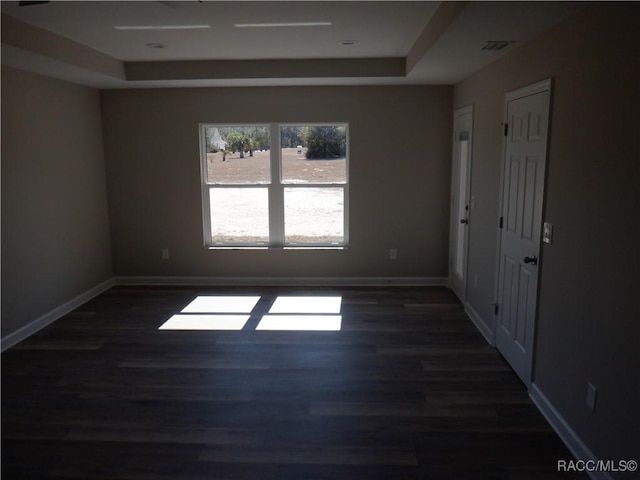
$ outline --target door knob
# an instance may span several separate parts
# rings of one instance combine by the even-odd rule
[[[462,218],[464,219],[460,219],[460,223],[462,224],[466,224],[468,223],[468,219],[466,218]]]
[[[534,266],[537,265],[537,260],[538,260],[536,256],[532,256],[530,257],[528,256],[524,258],[524,263],[526,264],[530,264]]]

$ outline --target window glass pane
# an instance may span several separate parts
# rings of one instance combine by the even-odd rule
[[[239,184],[270,183],[270,149],[269,128],[265,126],[216,126],[210,125],[204,127],[205,135],[205,145],[207,160],[207,183],[218,184]]]
[[[345,125],[319,125],[315,126],[281,126],[282,170],[283,183],[329,183],[346,183],[346,172],[347,134]]]
[[[210,198],[211,226],[212,241],[216,244],[235,243],[269,243],[268,188],[209,188]]]
[[[285,244],[323,243],[328,244],[341,244],[344,240],[344,189],[340,187],[285,187],[284,192]]]
[[[466,201],[467,195],[466,191],[467,183],[468,145],[468,140],[464,139],[459,142],[459,174],[458,197],[458,210],[457,214],[459,219],[466,218],[467,214],[466,209]],[[466,225],[458,222],[456,237],[456,253],[454,259],[454,271],[458,276],[463,277],[464,257],[465,253],[464,251],[465,243],[464,239]]]

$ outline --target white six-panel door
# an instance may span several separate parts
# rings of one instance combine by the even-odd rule
[[[507,130],[503,168],[503,181],[497,305],[496,346],[525,384],[530,385],[535,330],[542,220],[548,129],[549,122],[550,81],[545,81],[506,95],[506,116]]]

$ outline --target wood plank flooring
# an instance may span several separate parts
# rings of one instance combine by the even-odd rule
[[[267,288],[115,287],[2,354],[2,479],[133,479],[326,480],[509,479],[514,480],[587,478],[580,474],[556,473],[557,460],[573,458],[528,398],[526,390],[500,355],[483,340],[450,290],[438,287],[410,288]],[[342,329],[336,332],[256,331],[256,325],[278,295],[342,296]],[[159,326],[199,295],[260,295],[260,299],[243,331],[158,331]]]

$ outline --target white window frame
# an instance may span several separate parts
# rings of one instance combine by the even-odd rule
[[[347,248],[349,236],[349,166],[350,150],[349,127],[348,122],[295,123],[248,123],[239,124],[211,123],[199,123],[199,132],[202,202],[204,245],[206,249],[342,249]],[[287,183],[282,180],[282,169],[281,128],[293,126],[341,126],[346,128],[345,179],[344,183]],[[270,176],[270,183],[221,184],[209,183],[208,178],[208,170],[205,128],[214,127],[268,127],[270,136]],[[343,192],[343,241],[338,243],[285,243],[285,227],[284,192],[285,188],[341,188]],[[252,243],[228,242],[222,243],[214,242],[211,232],[210,189],[214,188],[268,188],[269,241]]]

